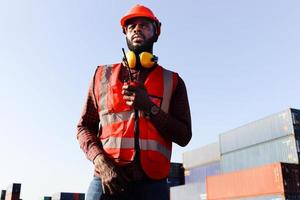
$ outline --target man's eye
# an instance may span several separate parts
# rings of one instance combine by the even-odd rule
[[[128,28],[130,30],[134,29],[135,26],[133,25],[128,25],[127,29]]]

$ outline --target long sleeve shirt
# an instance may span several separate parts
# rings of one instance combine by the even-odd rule
[[[188,98],[186,88],[183,80],[178,75],[178,81],[170,102],[169,113],[165,113],[164,111],[160,110],[157,115],[151,117],[151,121],[159,132],[161,136],[168,140],[176,143],[181,146],[187,145],[190,140],[192,135],[191,126],[191,119]],[[93,92],[96,90],[94,80],[92,80],[89,88],[87,97],[77,128],[77,138],[82,149],[89,160],[93,161],[97,155],[101,154],[103,151],[99,142],[98,135],[102,133],[101,124],[97,109],[96,99]],[[143,82],[152,70],[144,69],[138,71],[134,70],[131,72],[136,80]],[[128,72],[123,66],[118,77],[121,81],[128,80]]]

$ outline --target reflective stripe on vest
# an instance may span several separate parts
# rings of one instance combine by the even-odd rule
[[[122,148],[126,149],[130,148],[134,148],[134,138],[127,138],[113,137],[109,137],[111,138],[102,139],[101,141],[103,145],[104,148]],[[139,142],[141,150],[147,150],[158,151],[162,154],[167,158],[170,158],[171,156],[171,151],[169,150],[158,142],[154,140],[139,139]]]
[[[108,66],[103,66],[102,74],[101,75],[100,90],[100,104],[99,102],[100,112],[102,113],[106,113],[108,112],[107,103],[107,98],[109,78],[110,77],[112,73],[112,69],[111,65],[106,65]],[[102,124],[102,119],[100,119],[100,120]],[[101,118],[101,115],[100,116]]]
[[[134,112],[132,111],[123,111],[125,112],[113,113],[107,113],[103,115],[102,116],[100,121],[101,121],[102,126],[104,126],[108,125],[112,123],[118,122],[125,121],[129,120],[131,117],[134,117]]]

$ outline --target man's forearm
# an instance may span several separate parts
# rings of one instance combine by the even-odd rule
[[[157,115],[151,117],[151,121],[161,134],[164,138],[176,143],[181,146],[186,146],[190,140],[192,136],[190,111],[187,93],[185,85],[182,79],[178,76],[178,81],[176,89],[172,97],[169,109],[169,113],[165,113],[164,111],[160,110]]]
[[[82,127],[78,126],[78,131],[77,136],[78,142],[79,140],[80,147],[83,151],[88,159],[93,162],[93,161],[97,155],[101,154],[102,151],[99,145],[98,144],[98,139],[96,135],[97,134],[92,133],[89,131],[84,127]]]
[[[81,148],[84,152],[87,158],[92,161],[94,160],[96,156],[100,154],[102,150],[101,149],[99,145],[99,140],[97,136],[99,129],[99,124],[100,122],[97,108],[97,104],[96,104],[93,92],[94,86],[94,82],[92,82],[89,88],[87,100],[86,100],[79,122],[77,126],[77,138],[79,142]]]
[[[186,146],[190,140],[192,135],[191,131],[186,123],[180,121],[165,113],[161,110],[160,110],[158,114],[151,119],[152,122],[159,132],[164,138],[176,143],[177,144],[181,146]]]

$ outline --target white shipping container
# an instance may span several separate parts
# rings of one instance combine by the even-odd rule
[[[298,200],[300,199],[300,195],[277,195],[273,194],[275,195],[260,196],[245,198],[237,198],[237,200]]]
[[[297,164],[299,163],[298,151],[297,144],[299,144],[293,134],[285,137],[279,138],[278,139],[259,144],[246,148],[230,152],[222,155],[221,158],[221,172],[230,172],[247,168],[256,167],[267,164],[278,162]]]
[[[213,162],[220,161],[220,150],[219,143],[217,142],[199,148],[191,151],[185,152],[183,154],[183,167],[186,169],[190,169],[204,165],[208,164]]]
[[[290,135],[296,135],[296,130],[299,126],[300,115],[300,111],[292,108],[286,110],[279,113],[275,114],[253,122],[232,130],[228,131],[224,133],[220,134],[220,148],[221,154],[230,153],[228,152],[234,151],[248,147],[254,145],[278,138]]]
[[[206,194],[201,193],[199,189],[200,185],[199,183],[195,183],[191,184],[188,184],[180,186],[172,187],[170,189],[170,200],[206,200]]]

